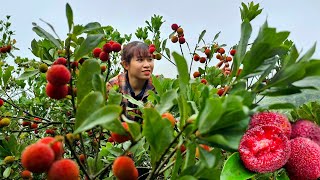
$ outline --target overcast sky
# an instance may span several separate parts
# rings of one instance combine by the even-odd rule
[[[111,25],[121,33],[133,34],[137,28],[145,25],[145,20],[149,20],[155,14],[162,15],[165,22],[161,31],[163,32],[162,37],[164,38],[171,33],[170,27],[172,23],[176,23],[182,26],[185,31],[185,38],[193,49],[199,35],[202,30],[206,29],[207,33],[204,39],[209,43],[217,32],[221,31],[220,37],[217,41],[228,45],[228,48],[238,42],[240,38],[240,25],[241,21],[239,8],[242,1],[238,0],[206,0],[196,1],[186,0],[182,1],[166,0],[151,1],[143,0],[97,0],[93,1],[75,0],[31,0],[27,1],[7,0],[0,0],[1,4],[0,9],[0,19],[4,19],[6,15],[11,15],[12,28],[15,32],[16,46],[21,50],[14,53],[14,54],[22,57],[35,58],[29,50],[32,39],[39,37],[32,31],[32,21],[49,31],[49,29],[44,23],[40,21],[40,18],[52,24],[61,38],[65,38],[68,28],[65,12],[65,5],[68,2],[73,10],[75,24],[80,24],[84,25],[90,22],[98,22],[104,25]],[[256,37],[258,29],[267,19],[269,26],[277,28],[278,31],[291,31],[289,38],[294,41],[299,51],[306,52],[316,42],[320,42],[320,25],[317,18],[320,17],[320,0],[308,0],[304,1],[298,0],[261,0],[253,2],[259,2],[264,11],[252,22],[253,28],[252,40]],[[163,74],[167,77],[174,77],[176,74],[176,68],[166,60],[156,61],[154,74]],[[313,57],[320,59],[319,47]],[[169,47],[176,48],[178,44],[167,43]],[[245,4],[251,1],[244,0]],[[198,67],[195,65],[193,71]]]

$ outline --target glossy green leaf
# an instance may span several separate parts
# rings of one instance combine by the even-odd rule
[[[164,153],[165,149],[167,149],[169,145],[173,140],[173,128],[170,122],[162,119],[160,115],[155,109],[151,108],[146,108],[144,109],[143,118],[143,134],[146,138],[147,142],[150,144],[151,150],[151,161],[153,166],[157,160],[158,161],[163,153]]]
[[[98,109],[94,112],[88,117],[84,120],[82,124],[74,131],[75,134],[78,133],[91,129],[96,126],[101,125],[107,126],[109,124],[120,122],[118,119],[122,110],[121,106],[111,105],[109,106],[105,106],[99,109]]]
[[[58,49],[62,49],[62,45],[60,41],[52,36],[52,35],[34,23],[35,28],[34,26],[32,29],[35,33],[36,31],[36,34],[43,38],[45,38],[52,42]]]
[[[291,109],[295,108],[295,105],[291,103],[275,103],[277,104],[273,104],[269,105],[269,109]]]
[[[160,100],[160,104],[157,104],[155,108],[156,108],[159,113],[162,114],[168,111],[175,105],[177,100],[178,94],[176,90],[168,90],[170,91],[166,91],[160,98],[161,98]]]
[[[217,165],[217,162],[218,164],[220,157],[221,159],[221,149],[217,148],[215,148],[209,152],[201,147],[202,146],[198,146],[199,150],[200,158],[201,161],[205,163],[208,168],[212,168]]]
[[[33,70],[25,71],[22,75],[21,73],[20,77],[17,78],[17,80],[24,80],[29,79],[29,78],[34,76],[39,73],[39,70],[37,69]]]
[[[183,176],[178,179],[179,180],[197,180],[197,178],[190,175],[185,175],[187,176]]]
[[[108,99],[107,104],[109,105],[113,105],[111,104],[116,105],[120,105],[122,100],[122,98],[123,98],[121,93],[117,92],[113,89],[111,89],[108,94]]]
[[[178,177],[179,170],[181,167],[183,161],[182,157],[181,152],[179,149],[177,152],[176,150],[175,162],[173,167],[172,174],[171,172],[172,176],[171,179],[174,180],[176,180]]]
[[[309,61],[309,60],[313,55],[316,49],[316,43],[298,60],[298,62],[302,62]]]
[[[127,94],[123,94],[123,98],[129,99],[127,100],[133,104],[137,105],[139,108],[143,108],[144,106],[142,101],[139,101],[135,99],[131,96]]]
[[[101,92],[102,96],[103,94],[104,99],[106,99],[106,84],[104,82],[104,77],[100,74],[94,74],[93,76],[92,83],[93,89],[94,91],[98,91]]]
[[[234,179],[241,180],[246,180],[253,177],[256,174],[252,172],[251,172],[244,167],[242,163],[240,158],[239,153],[234,153],[226,160],[221,173],[220,179],[223,180],[236,180]]]
[[[77,90],[77,104],[80,104],[82,100],[88,93],[92,91],[93,87],[92,78],[93,80],[94,74],[100,74],[101,70],[100,68],[100,64],[95,60],[87,60],[82,64],[82,68],[80,70],[78,80],[76,84]]]
[[[12,70],[13,72],[14,68],[13,66],[8,66],[5,71],[3,75],[3,82],[4,86],[7,84],[12,75]]]
[[[104,36],[104,34],[89,34],[86,39],[82,42],[79,48],[80,49],[77,49],[74,55],[74,59],[77,60],[78,60],[89,53],[96,47],[98,46],[98,45],[101,41]]]
[[[211,98],[207,100],[205,106],[198,116],[197,123],[199,130],[201,134],[204,134],[210,131],[210,130],[217,122],[220,118],[223,112],[223,107],[221,102],[219,98]],[[213,110],[214,108],[214,112]]]
[[[197,44],[199,44],[203,38],[206,32],[206,30],[203,30],[199,36]]]
[[[99,92],[94,92],[92,91],[84,97],[81,103],[79,104],[76,115],[75,129],[79,128],[82,123],[93,114],[96,110],[101,108],[104,105],[105,99],[101,93]]]
[[[306,64],[305,77],[310,76],[320,76],[320,60],[311,60]]]
[[[71,32],[73,24],[73,12],[71,7],[68,2],[66,5],[66,14],[68,22],[69,32]]]
[[[152,76],[152,83],[155,88],[155,89],[158,95],[159,93],[160,97],[164,92],[164,90],[162,86],[162,85],[159,80],[156,76]]]
[[[182,94],[185,95],[186,93],[187,87],[189,83],[190,77],[189,78],[188,66],[186,61],[184,57],[175,52],[172,53],[172,54],[174,58],[175,62],[176,63],[179,76],[178,81],[179,79],[179,85],[180,89],[179,89]]]

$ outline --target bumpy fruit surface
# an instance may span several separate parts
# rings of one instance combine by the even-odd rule
[[[65,65],[67,64],[67,60],[63,57],[59,57],[61,58],[57,58],[54,62],[53,64],[56,65],[58,64]]]
[[[126,133],[128,134],[123,135],[115,133],[116,132],[111,132],[111,136],[114,141],[118,143],[122,143],[131,139],[131,134],[130,136],[129,132]],[[124,129],[128,131],[128,124],[126,122],[122,122],[122,127],[123,125]]]
[[[163,120],[165,118],[169,120],[172,126],[175,126],[176,120],[172,114],[168,112],[164,113],[162,115]]]
[[[114,176],[118,178],[120,180],[137,180],[138,178],[138,172],[134,164],[134,161],[130,158],[126,156],[121,156],[117,158],[116,158],[113,164],[112,169]]]
[[[22,165],[24,168],[34,173],[41,173],[47,171],[51,166],[53,162],[55,157],[54,155],[54,151],[46,144],[40,143],[35,143],[37,144],[32,144],[26,147],[22,153],[21,159]]]
[[[65,85],[57,86],[55,86],[50,83],[47,83],[46,88],[46,93],[50,98],[58,100],[62,99],[66,97],[68,93],[68,87],[65,83]]]
[[[99,59],[104,62],[108,61],[109,59],[109,54],[103,51],[103,53],[102,51],[99,55]]]
[[[172,42],[175,43],[177,42],[179,38],[176,36],[172,36],[171,39]]]
[[[289,175],[290,179],[299,179],[309,180],[313,179],[315,180],[320,177],[320,146],[311,140],[307,138],[302,137],[298,137],[291,140],[290,139],[291,149],[291,154],[289,159],[286,165],[285,164],[285,168]]]
[[[186,41],[184,37],[179,37],[179,42],[180,44],[184,44]]]
[[[23,170],[20,174],[22,179],[30,179],[32,175],[30,171],[27,170]]]
[[[194,54],[193,59],[195,61],[199,61],[200,60],[200,56],[198,54]]]
[[[273,125],[278,127],[284,132],[286,136],[290,139],[291,131],[291,125],[289,121],[285,115],[279,113],[273,112],[260,112],[255,114],[251,117],[249,125],[249,129],[260,125]]]
[[[177,30],[177,32],[179,35],[183,34],[184,31],[183,28],[179,27]]]
[[[51,84],[56,86],[63,85],[67,84],[70,80],[71,79],[71,75],[68,69],[63,65],[52,65],[47,72],[46,77],[46,78]]]
[[[79,169],[76,163],[73,161],[69,159],[60,159],[62,160],[55,161],[49,169],[47,179],[50,180],[78,180],[79,178]]]
[[[45,137],[41,139],[37,142],[40,143],[48,144],[51,147],[54,152],[55,156],[56,161],[57,159],[61,159],[64,152],[63,146],[62,142],[56,140],[55,138],[51,137]]]
[[[117,52],[119,52],[121,49],[121,44],[120,44],[116,42],[112,44],[112,51]]]
[[[112,47],[111,43],[107,43],[105,44],[104,44],[103,48],[102,48],[104,52],[108,53],[112,52]]]
[[[290,143],[286,135],[282,131],[281,129],[275,126],[267,125],[258,126],[248,130],[243,136],[240,142],[238,152],[239,150],[240,157],[245,167],[250,170],[256,172],[263,173],[272,172],[284,166],[289,158],[290,154]]]
[[[320,146],[320,127],[312,121],[301,119],[292,124],[291,140],[292,139],[298,137],[303,137],[308,138],[315,142]]]

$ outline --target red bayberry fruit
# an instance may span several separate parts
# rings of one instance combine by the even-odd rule
[[[108,53],[112,52],[112,47],[111,43],[107,43],[105,44],[104,44],[103,48],[102,48],[104,52]]]
[[[292,139],[298,137],[303,137],[308,138],[315,142],[320,146],[320,129],[318,126],[318,125],[311,121],[301,119],[292,124],[291,140]]]
[[[22,179],[29,179],[27,180],[31,179],[31,175],[32,176],[30,171],[28,170],[23,170],[20,174]]]
[[[31,129],[35,129],[38,128],[38,124],[34,123],[32,123],[30,127]]]
[[[22,126],[27,126],[31,125],[31,122],[29,121],[23,121],[22,124]]]
[[[106,67],[107,66],[103,65],[101,67],[100,65],[101,71],[102,73],[106,71]]]
[[[171,41],[174,43],[178,42],[179,38],[178,37],[173,35],[171,38]]]
[[[52,164],[54,160],[54,153],[52,149],[47,145],[42,143],[35,143],[37,144],[32,144],[26,147],[22,153],[21,159],[22,165],[25,168],[30,171],[34,173],[40,173],[44,172],[48,170]]]
[[[154,54],[152,53],[155,52],[156,48],[154,47],[149,47],[149,50],[150,54]]]
[[[224,48],[219,48],[218,51],[220,54],[224,54],[225,52]]]
[[[85,59],[83,58],[82,57],[79,61],[80,64],[82,65],[84,63]],[[99,57],[99,56],[98,55],[98,57]]]
[[[236,49],[232,49],[230,52],[230,55],[234,56],[236,52]]]
[[[109,60],[109,54],[103,51],[103,52],[100,53],[99,58],[101,61],[105,62]]]
[[[201,83],[203,84],[207,84],[207,80],[205,79],[201,79]]]
[[[185,152],[186,148],[184,144],[183,143],[180,147],[180,151],[181,153]]]
[[[112,51],[117,52],[119,52],[121,49],[121,44],[120,44],[116,42],[112,44]]]
[[[69,159],[60,159],[62,160],[55,161],[52,165],[48,172],[47,180],[78,180],[80,174],[78,166],[75,162]]]
[[[114,141],[118,143],[122,143],[131,139],[131,136],[128,131],[127,134],[124,135],[115,133],[116,132],[111,132],[111,136]],[[127,132],[128,130],[128,124],[126,122],[122,122],[122,125]]]
[[[122,180],[137,180],[138,178],[138,172],[135,166],[134,161],[130,158],[126,156],[121,156],[117,158],[116,158],[114,162],[112,167],[112,171],[115,177]]]
[[[184,44],[186,41],[184,37],[179,37],[179,42],[180,44]]]
[[[219,88],[217,92],[218,95],[221,96],[222,96],[224,92],[224,88]]]
[[[62,65],[66,65],[67,64],[67,60],[63,57],[59,57],[61,58],[56,59],[53,64],[54,65],[61,64]]]
[[[226,57],[226,61],[232,61],[232,57],[228,56]]]
[[[200,56],[198,54],[194,54],[193,59],[195,61],[199,61],[200,60]]]
[[[55,156],[55,160],[61,159],[64,152],[63,146],[62,142],[56,140],[55,138],[51,137],[45,137],[41,139],[37,142],[40,143],[48,144],[54,152]]]
[[[208,56],[206,57],[210,56],[211,50],[207,48],[208,49],[205,49],[204,53]]]
[[[175,127],[176,120],[172,114],[168,112],[164,113],[162,115],[163,120],[165,118],[169,120],[173,127],[174,125]]]
[[[149,48],[152,47],[156,48],[157,47],[153,44],[151,44],[150,43]]]
[[[46,132],[46,134],[54,135],[55,133],[56,132],[52,129],[48,129],[44,132]]]
[[[289,121],[285,115],[279,113],[273,112],[260,112],[255,114],[251,117],[249,125],[249,129],[260,125],[272,125],[276,126],[281,129],[286,136],[290,139],[291,131],[291,125]]]
[[[85,155],[84,154],[80,154],[79,157],[79,159],[83,164],[85,160]]]
[[[111,137],[109,137],[107,141],[110,142],[114,142],[113,138]]]
[[[3,106],[4,102],[1,98],[0,101],[0,107]]]
[[[47,83],[46,88],[46,93],[50,98],[58,100],[65,98],[68,94],[68,87],[65,83],[65,85],[57,86],[55,86],[50,83]]]
[[[63,65],[52,65],[47,72],[46,77],[47,80],[53,85],[58,86],[67,84],[70,80],[71,79],[71,75],[68,69]]]
[[[98,58],[100,54],[102,51],[102,49],[100,48],[94,48],[92,54],[93,52],[93,56],[96,58]]]
[[[177,30],[178,35],[182,35],[184,31],[183,28],[179,27]]]
[[[250,170],[256,172],[263,173],[272,172],[284,166],[289,158],[290,154],[290,143],[286,135],[282,131],[281,129],[275,126],[269,125],[262,125],[248,130],[243,136],[240,142],[238,152],[239,150],[240,157],[245,167]]]
[[[299,179],[309,180],[314,179],[314,180],[320,177],[320,146],[311,140],[307,138],[302,137],[298,137],[291,140],[290,139],[291,149],[291,154],[289,159],[286,165],[285,164],[285,168],[289,175],[290,179]]]
[[[200,77],[201,74],[199,74],[201,73],[197,71],[193,73],[193,77],[195,78]]]
[[[175,23],[171,25],[172,30],[177,31],[178,27],[179,28],[178,24]]]
[[[206,57],[200,57],[200,63],[205,63],[206,61]]]

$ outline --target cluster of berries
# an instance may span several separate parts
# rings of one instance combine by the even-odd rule
[[[50,67],[47,72],[46,77],[46,78],[48,82],[46,86],[46,93],[50,98],[59,100],[64,98],[68,95],[69,89],[67,85],[71,78],[71,74],[70,72],[65,65],[61,64],[60,65],[60,61]],[[60,59],[60,60],[65,58],[57,58]]]
[[[62,140],[62,137],[55,137],[57,138],[50,137],[46,137],[41,139],[37,142],[26,147],[22,153],[21,160],[22,165],[25,169],[21,174],[23,179],[31,179],[31,173],[42,173],[46,172],[48,180],[79,180],[79,169],[76,163],[70,159],[66,159],[62,158],[64,152]]]
[[[299,120],[295,123],[291,124],[285,115],[273,112],[261,112],[253,115],[251,118],[248,129],[241,139],[238,150],[242,161],[246,168],[252,171],[260,173],[265,173],[272,172],[284,167],[289,175],[290,179],[316,179],[320,177],[320,130],[319,126],[308,120]]]
[[[178,42],[178,40],[180,44],[184,44],[186,41],[184,36],[184,32],[183,28],[182,28],[176,24],[175,23],[171,25],[172,30],[175,32],[171,37],[171,41],[174,43]]]
[[[0,53],[9,53],[11,51],[12,47],[11,45],[8,45],[0,47]]]
[[[119,52],[121,49],[121,44],[117,42],[110,40],[110,41],[104,44],[102,48],[96,47],[98,48],[93,49],[92,53],[95,58],[99,58],[101,61],[105,62],[109,60],[110,59],[109,57],[109,53],[114,52]]]
[[[153,60],[154,59],[160,60],[162,57],[162,55],[155,50],[157,50],[155,45],[154,44],[150,44],[149,47],[149,52],[152,56]]]
[[[224,65],[221,69],[225,76],[229,75],[231,71],[229,62],[230,62],[234,59],[231,57],[234,56],[236,52],[236,50],[235,49],[231,49],[229,53],[230,53],[231,56],[227,56],[225,53],[225,49],[223,48],[218,48],[217,51],[218,55],[217,53],[216,57],[219,61],[216,66],[218,68],[220,68],[224,63]]]
[[[34,133],[37,134],[38,132],[38,125],[43,121],[39,118],[35,117],[33,121],[32,122],[30,121],[22,121],[22,124],[20,124],[24,127],[27,127],[31,129],[34,129]]]

